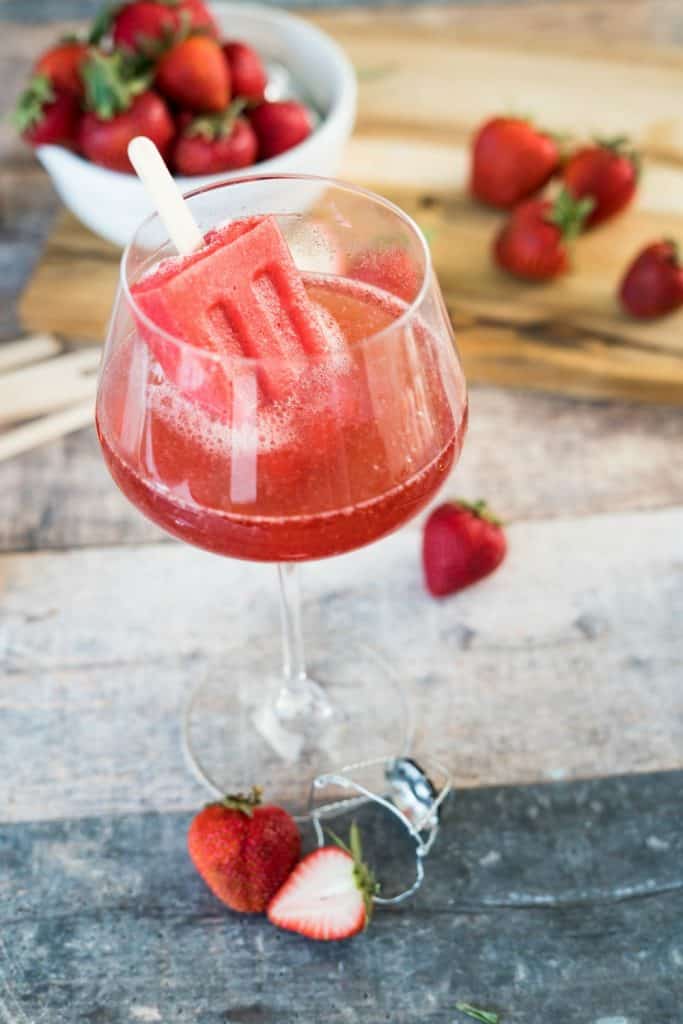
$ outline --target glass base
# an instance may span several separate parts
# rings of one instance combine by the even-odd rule
[[[264,801],[282,806],[299,819],[307,818],[311,785],[317,775],[368,759],[399,756],[407,753],[411,737],[411,724],[403,690],[392,667],[376,650],[351,646],[343,635],[320,642],[325,653],[311,660],[307,678],[287,689],[275,670],[281,651],[269,642],[227,652],[224,661],[211,667],[188,701],[184,724],[185,752],[196,775],[217,795],[248,791],[254,784],[262,787]]]

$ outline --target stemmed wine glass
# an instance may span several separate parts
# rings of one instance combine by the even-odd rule
[[[221,183],[191,192],[185,200],[204,234],[239,218],[274,216],[289,247],[319,325],[329,341],[324,356],[297,347],[295,324],[284,325],[293,339],[286,356],[227,356],[193,344],[191,326],[178,337],[152,318],[139,302],[139,282],[174,250],[158,215],[143,222],[122,258],[121,277],[101,366],[97,405],[98,435],[112,478],[133,504],[170,534],[196,546],[228,557],[276,563],[279,573],[283,658],[279,673],[270,637],[233,648],[192,693],[186,719],[187,747],[196,768],[211,787],[226,793],[260,782],[272,800],[304,815],[312,776],[366,758],[402,754],[408,742],[409,730],[397,674],[381,655],[354,644],[353,637],[337,631],[309,663],[303,650],[297,563],[344,553],[375,541],[409,521],[432,498],[459,456],[467,423],[467,389],[423,233],[405,213],[384,198],[341,182],[305,176],[262,176]],[[269,303],[268,293],[255,287],[247,302]],[[202,275],[197,275],[192,301],[201,301]]]

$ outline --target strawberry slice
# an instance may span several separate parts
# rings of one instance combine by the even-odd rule
[[[165,374],[189,397],[205,403],[227,418],[230,408],[230,364],[231,360],[257,359],[260,389],[266,398],[275,401],[283,398],[314,360],[330,355],[330,342],[306,294],[305,288],[275,219],[267,216],[259,221],[238,222],[185,262],[175,261],[132,289],[139,306],[157,326],[185,340],[188,344],[223,357],[220,363],[188,357],[187,353],[148,329],[144,332]]]
[[[337,839],[338,846],[324,847],[307,856],[296,868],[269,904],[267,914],[270,922],[283,929],[296,932],[314,940],[331,941],[346,939],[365,929],[371,918],[374,896],[379,889],[370,870],[363,861],[359,830],[354,823],[351,828],[349,848]]]

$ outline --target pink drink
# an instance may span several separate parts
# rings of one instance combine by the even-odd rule
[[[308,275],[303,278],[309,299],[315,303],[326,330],[339,340],[339,357],[312,363],[303,382],[266,402],[260,397],[249,423],[251,445],[238,437],[234,425],[186,394],[167,377],[143,341],[134,332],[114,352],[104,372],[107,379],[98,411],[98,432],[109,469],[117,485],[140,510],[168,532],[192,544],[231,557],[274,562],[313,559],[342,553],[376,540],[411,519],[434,495],[460,452],[467,418],[464,379],[458,375],[455,394],[446,395],[438,345],[421,321],[395,326],[406,305],[386,292],[348,279]],[[140,404],[132,410],[131,394],[140,389]]]

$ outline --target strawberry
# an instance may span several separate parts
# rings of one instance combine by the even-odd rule
[[[627,313],[639,319],[651,319],[670,313],[683,305],[683,272],[678,247],[673,240],[661,240],[645,247],[629,266],[621,283],[619,293],[620,300]]]
[[[127,153],[128,144],[136,135],[146,135],[154,142],[164,157],[168,154],[175,132],[172,117],[164,100],[148,88],[149,74],[140,74],[136,61],[130,62],[118,51],[109,56],[94,51],[83,70],[88,111],[81,120],[78,141],[80,150],[87,159],[113,170],[133,172]]]
[[[481,201],[498,207],[509,208],[539,191],[553,175],[560,163],[560,151],[556,140],[551,136],[539,130],[530,122],[521,118],[505,117],[495,117],[484,124],[478,131],[473,142],[470,188],[473,195]]]
[[[362,281],[396,295],[409,303],[415,298],[420,284],[418,274],[408,252],[398,247],[381,248],[364,250],[355,255],[349,263],[348,274],[351,278]]]
[[[472,504],[461,501],[444,503],[432,511],[426,522],[423,535],[423,564],[426,587],[433,596],[441,597],[462,589],[492,573],[504,559],[506,552],[506,539],[500,521],[490,513],[485,502],[481,501]]]
[[[249,122],[239,115],[244,107],[243,101],[237,99],[224,113],[192,119],[183,129],[175,145],[173,156],[173,162],[177,171],[184,175],[213,174],[249,166],[255,162],[258,146],[256,136]]]
[[[301,846],[300,836],[294,819],[280,807],[260,805],[260,791],[255,788],[249,796],[230,796],[219,802],[208,805],[194,817],[189,829],[188,846],[190,857],[198,873],[217,898],[236,911],[248,913],[263,913],[271,899],[288,877],[300,858]]]
[[[379,889],[370,870],[363,862],[359,831],[354,823],[351,828],[349,848],[336,839],[338,845],[321,848],[307,856],[295,869],[267,907],[268,919],[278,927],[301,934],[312,939],[326,941],[346,939],[366,928],[372,916],[373,897]]]
[[[72,92],[67,92],[56,89],[45,75],[35,75],[19,98],[14,114],[14,122],[26,142],[33,146],[48,144],[59,144],[70,145],[76,142],[80,117],[79,101]]]
[[[99,42],[104,34],[111,29],[115,46],[130,50],[147,49],[154,43],[162,43],[184,29],[202,30],[215,36],[219,34],[216,23],[206,6],[201,0],[135,0],[135,2],[125,4],[112,16],[98,24],[93,41]]]
[[[171,47],[159,60],[156,73],[156,85],[165,96],[180,106],[198,112],[219,112],[225,109],[230,99],[230,72],[228,64],[219,44],[212,38],[206,35],[197,34],[190,36]]]
[[[264,99],[267,82],[267,75],[259,56],[253,48],[244,43],[235,41],[224,44],[223,51],[230,67],[233,94],[251,101],[260,101]]]
[[[569,270],[569,256],[566,242],[577,236],[592,207],[592,199],[573,200],[564,190],[555,200],[537,199],[528,200],[516,208],[494,240],[494,258],[500,267],[518,277],[539,281],[550,279]]]
[[[618,137],[611,140],[600,140],[594,145],[582,148],[571,157],[563,168],[562,177],[566,188],[572,196],[578,199],[591,196],[595,205],[586,222],[587,227],[593,226],[617,214],[632,200],[637,188],[640,164],[639,156],[629,145],[626,137]]]
[[[64,92],[69,92],[81,98],[84,90],[81,75],[81,68],[86,58],[89,44],[75,40],[66,40],[43,53],[36,63],[34,73],[48,78],[55,89]]]
[[[311,133],[313,126],[310,113],[307,108],[297,101],[265,102],[251,111],[249,116],[259,142],[259,159],[268,159],[288,150],[306,139]]]

